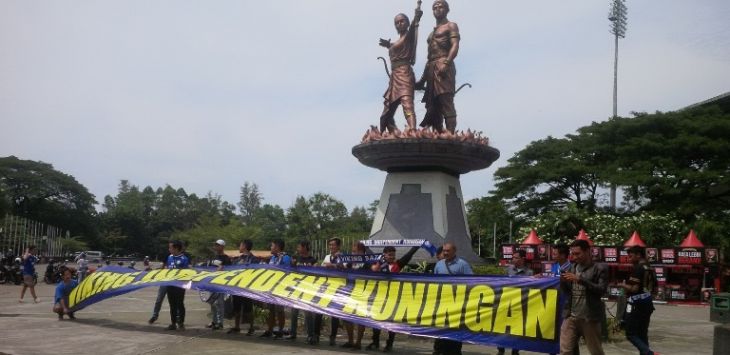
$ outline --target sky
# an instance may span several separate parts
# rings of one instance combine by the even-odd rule
[[[379,198],[386,173],[363,166],[350,153],[370,124],[377,124],[388,79],[377,56],[388,56],[377,40],[397,37],[392,19],[400,11],[412,16],[417,1],[395,0],[313,0],[229,1],[155,0],[94,1],[6,0],[0,2],[0,155],[45,162],[74,177],[102,202],[105,195],[115,195],[122,178],[140,187],[170,185],[202,196],[211,192],[234,204],[239,200],[240,187],[247,181],[258,184],[265,202],[290,207],[297,196],[325,192],[344,202],[348,207],[365,206]],[[493,173],[530,142],[550,136],[561,137],[591,123],[612,116],[614,37],[609,32],[609,0],[513,1],[451,0],[449,19],[458,24],[462,36],[457,60],[457,84],[472,83],[457,95],[458,129],[482,130],[502,156],[489,168],[461,176],[464,200],[486,196],[493,187]],[[730,91],[730,5],[727,0],[629,0],[627,37],[619,40],[618,114],[675,110]],[[426,0],[419,38],[418,60],[413,70],[420,76],[426,55],[426,39],[435,22],[430,8],[432,1]],[[420,121],[425,110],[417,93],[416,113]],[[405,123],[400,110],[395,121],[402,127]]]

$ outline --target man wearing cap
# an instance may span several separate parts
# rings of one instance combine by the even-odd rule
[[[225,293],[213,293],[208,302],[210,303],[213,320],[207,327],[213,330],[218,330],[223,328],[224,310],[224,305]],[[226,244],[223,239],[219,239],[214,243],[213,248],[215,255],[209,265],[217,267],[217,271],[221,271],[227,265],[231,265],[231,259],[223,252]]]

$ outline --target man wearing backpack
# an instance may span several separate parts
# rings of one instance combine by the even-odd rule
[[[645,251],[643,247],[637,246],[633,246],[628,251],[629,259],[634,266],[630,277],[621,285],[625,290],[627,297],[627,303],[626,310],[624,314],[624,326],[626,334],[626,338],[638,349],[641,355],[651,355],[656,354],[649,348],[648,335],[648,329],[650,322],[650,317],[654,310],[652,298],[652,293],[656,288],[656,278],[651,267],[645,259]]]

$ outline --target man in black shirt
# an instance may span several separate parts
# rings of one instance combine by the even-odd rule
[[[254,334],[253,315],[253,300],[246,297],[233,295],[234,322],[235,324],[233,328],[229,329],[228,333],[231,334],[240,332],[240,324],[242,319],[250,324],[247,334],[250,336]],[[251,240],[246,239],[241,242],[239,246],[239,252],[241,253],[236,263],[238,265],[258,264],[261,261],[255,256],[251,252],[253,245]]]
[[[316,258],[310,255],[310,250],[311,246],[309,241],[303,240],[297,244],[297,255],[293,262],[293,266],[314,266],[317,262]],[[314,345],[319,339],[319,330],[322,318],[320,314],[318,318],[310,312],[305,312],[305,322],[307,326],[307,333],[308,337],[307,342]],[[285,340],[295,340],[297,336],[299,309],[295,308],[291,308],[290,330],[290,334]]]
[[[651,315],[654,310],[652,298],[653,284],[653,274],[651,267],[645,259],[645,249],[639,246],[633,246],[628,251],[629,259],[634,266],[631,275],[628,280],[621,285],[625,290],[627,298],[627,305],[624,314],[624,326],[627,338],[639,351],[641,355],[652,355],[655,353],[649,348],[648,335],[648,331]]]

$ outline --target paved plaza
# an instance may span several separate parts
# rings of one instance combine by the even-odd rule
[[[159,321],[153,325],[147,324],[157,291],[156,287],[147,288],[100,302],[77,313],[75,321],[59,321],[51,311],[54,286],[40,284],[36,287],[41,303],[35,305],[28,294],[24,304],[17,303],[21,286],[9,285],[0,285],[0,354],[124,354],[228,354],[244,352],[272,355],[281,354],[374,354],[367,351],[344,351],[337,347],[329,347],[325,340],[320,346],[310,346],[304,343],[303,328],[296,342],[248,337],[243,334],[229,335],[222,331],[213,332],[203,326],[209,322],[207,315],[209,308],[200,301],[196,291],[188,291],[185,302],[188,313],[186,324],[188,329],[183,332],[164,330],[169,322],[169,314],[165,303]],[[713,323],[709,322],[709,308],[705,306],[686,306],[658,305],[649,331],[653,349],[663,354],[712,354]],[[397,335],[394,354],[431,354],[432,341],[428,339]],[[619,335],[603,346],[607,354],[637,354],[636,350]],[[486,346],[464,345],[464,354],[496,354],[496,348]],[[345,343],[344,331],[340,330],[339,344]],[[586,348],[582,347],[581,354],[589,354]],[[368,343],[369,337],[367,333],[363,345]]]

